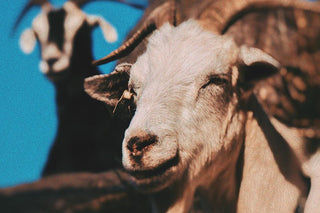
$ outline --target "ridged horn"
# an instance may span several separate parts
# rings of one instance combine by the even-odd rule
[[[230,1],[215,1],[210,5],[207,8],[199,17],[199,21],[205,28],[215,32],[221,34],[225,33],[230,26],[239,18],[244,15],[252,11],[262,9],[290,8],[295,8],[300,9],[307,10],[311,12],[320,12],[320,4],[315,2],[300,1],[294,0],[232,0]]]
[[[12,32],[13,34],[16,30],[16,29],[20,23],[22,19],[29,10],[30,9],[34,6],[39,6],[43,7],[46,3],[47,4],[51,5],[49,1],[47,0],[30,0],[25,6],[18,17],[14,25]]]
[[[78,6],[79,8],[86,4],[86,3],[98,1],[109,1],[122,3],[138,9],[145,9],[146,7],[145,5],[132,3],[130,2],[125,1],[127,0],[70,0],[68,1],[72,2]]]
[[[99,65],[107,63],[118,59],[127,55],[145,38],[155,30],[161,27],[164,23],[168,22],[174,25],[176,21],[175,18],[176,6],[175,1],[170,1],[164,3],[155,9],[148,17],[140,29],[129,39],[125,42],[117,49],[112,52],[108,55],[100,59],[93,62],[93,65]]]

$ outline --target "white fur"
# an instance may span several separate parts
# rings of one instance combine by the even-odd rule
[[[40,70],[44,73],[47,74],[51,72],[59,72],[68,70],[71,63],[70,61],[71,59],[74,47],[73,46],[74,39],[79,29],[85,21],[91,26],[99,25],[102,29],[103,34],[106,40],[110,42],[113,42],[117,40],[117,33],[114,27],[113,27],[106,21],[102,17],[98,16],[92,16],[86,15],[74,2],[67,1],[63,6],[64,10],[66,11],[66,15],[64,25],[65,30],[64,39],[64,43],[61,51],[58,47],[56,43],[48,42],[49,30],[49,24],[47,15],[52,9],[51,4],[45,4],[42,8],[41,12],[33,21],[32,25],[32,29],[28,29],[21,34],[20,45],[22,50],[26,53],[32,52],[35,46],[36,42],[36,38],[35,34],[36,32],[41,48],[42,59],[39,65]],[[47,61],[52,59],[56,59],[56,61],[51,68],[48,64]]]
[[[142,55],[132,67],[129,82],[137,94],[137,109],[129,127],[126,132],[123,147],[123,163],[126,169],[135,171],[152,169],[171,159],[179,152],[180,161],[178,165],[171,168],[163,175],[163,185],[156,188],[158,190],[179,179],[186,170],[192,192],[206,176],[204,172],[205,165],[212,165],[223,160],[219,158],[223,155],[216,155],[223,150],[230,150],[234,141],[224,141],[227,126],[225,123],[234,119],[235,108],[233,102],[228,102],[219,97],[215,100],[215,96],[225,96],[225,90],[218,86],[210,86],[208,91],[200,89],[209,79],[212,74],[229,75],[230,65],[236,62],[239,50],[232,39],[214,34],[203,30],[195,21],[188,21],[175,28],[167,23],[150,37],[146,53]],[[137,165],[130,161],[130,152],[126,148],[128,140],[141,130],[158,136],[160,141],[144,154],[142,160],[144,165]],[[220,166],[208,169],[216,172],[216,174],[226,166],[228,161],[235,159],[228,158]],[[153,183],[152,179],[137,180],[137,184]],[[159,176],[154,179],[159,180]]]
[[[149,38],[146,52],[140,56],[130,71],[129,87],[135,91],[136,112],[125,134],[123,145],[123,166],[132,172],[156,169],[175,157],[178,152],[179,158],[179,163],[170,167],[163,174],[139,179],[134,179],[134,183],[143,190],[150,191],[158,191],[170,185],[179,184],[183,191],[181,197],[169,208],[168,212],[188,212],[196,189],[201,187],[203,196],[210,202],[212,207],[219,211],[229,205],[237,206],[236,167],[243,140],[251,140],[247,143],[254,146],[255,141],[264,145],[257,148],[257,153],[262,153],[257,165],[251,160],[253,166],[245,167],[244,182],[240,196],[238,210],[258,210],[261,206],[263,212],[280,209],[280,205],[284,204],[282,209],[295,209],[300,190],[284,178],[280,172],[274,159],[266,138],[264,138],[260,127],[254,119],[252,128],[245,129],[247,111],[243,111],[238,106],[239,99],[238,94],[239,60],[245,64],[250,65],[256,62],[263,62],[279,69],[279,63],[262,51],[254,48],[238,47],[231,38],[203,30],[196,21],[190,20],[176,27],[166,24]],[[140,132],[144,132],[158,136],[159,141],[151,146],[143,153],[140,163],[132,159],[131,153],[127,146],[131,138],[138,137]],[[269,193],[265,197],[278,199],[274,206],[267,206],[263,199],[258,198],[256,203],[250,201],[252,195],[259,189],[250,183],[250,175],[257,175],[256,181],[263,187],[268,187],[274,179],[276,188],[265,188]],[[207,84],[209,80],[214,74],[226,77],[229,82],[225,85]],[[259,170],[263,164],[264,153],[272,169],[264,168],[266,183],[255,171]],[[255,155],[254,150],[245,150],[250,153],[248,159]],[[246,136],[254,135],[259,133],[259,137],[254,139]],[[283,192],[293,192],[284,198]],[[318,166],[318,160],[310,159],[310,164],[315,161]],[[312,199],[317,199],[318,194],[316,192]],[[296,170],[297,179],[301,178]],[[280,126],[274,125],[281,130]],[[248,205],[247,201],[254,206]],[[301,141],[296,142],[301,145]]]
[[[49,23],[47,17],[47,11],[43,11],[33,20],[32,25],[33,30],[37,33],[39,41],[41,45],[45,44],[48,38],[49,32]]]
[[[262,59],[277,68],[280,69],[281,64],[269,55],[265,54],[263,51],[256,48],[250,48],[245,46],[240,49],[240,57],[244,59],[245,60],[243,60],[246,65],[250,65],[258,60],[260,60]]]
[[[61,57],[63,53],[60,51],[55,43],[49,43],[48,45],[47,43],[45,47],[42,47],[42,59],[44,60],[48,60],[53,58],[57,58]]]
[[[312,186],[310,191],[308,197],[305,208],[305,213],[310,213],[317,212],[320,208],[320,159],[320,150],[318,150],[317,153],[313,154],[313,156],[305,163],[304,167],[308,167],[304,169],[309,172],[311,179],[311,184]]]
[[[103,17],[94,15],[88,15],[87,18],[87,20],[90,25],[94,25],[98,24],[100,26],[105,39],[107,41],[111,43],[117,41],[118,37],[117,31],[116,30],[110,23],[106,21]]]
[[[49,71],[49,67],[47,63],[45,61],[41,60],[39,64],[39,68],[42,73],[47,74]]]
[[[33,51],[36,44],[36,38],[32,29],[26,29],[21,35],[20,39],[20,43],[19,43],[21,48],[24,53],[29,54]]]
[[[60,58],[53,66],[53,70],[55,70],[55,72],[60,72],[66,70],[69,66],[69,58],[66,56],[64,56]]]

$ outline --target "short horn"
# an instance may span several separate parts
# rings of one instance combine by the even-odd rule
[[[175,1],[170,1],[163,4],[154,10],[148,17],[140,29],[130,38],[125,42],[117,49],[112,52],[108,55],[100,59],[93,62],[93,65],[99,65],[107,63],[118,59],[128,55],[130,53],[150,34],[155,30],[161,27],[164,23],[168,22],[174,25],[176,21],[175,18],[176,6]]]
[[[47,0],[30,0],[23,9],[19,16],[18,17],[14,25],[12,32],[13,34],[16,30],[16,29],[25,15],[29,10],[31,8],[34,6],[39,6],[43,7],[46,3],[47,4],[51,5],[49,1]]]
[[[78,6],[79,8],[86,4],[90,2],[103,1],[109,1],[122,3],[138,9],[145,9],[146,7],[146,5],[141,4],[137,4],[129,2],[128,2],[125,0],[70,0],[68,1],[72,2]]]

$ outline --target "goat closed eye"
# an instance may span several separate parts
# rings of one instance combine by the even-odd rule
[[[207,82],[203,85],[202,85],[201,89],[205,89],[208,86],[213,84],[219,86],[226,85],[228,82],[227,76],[215,75],[216,76],[211,76]]]
[[[137,95],[134,89],[132,88],[130,88],[129,92],[130,90],[130,94],[131,92],[135,97]]]
[[[129,86],[129,91],[133,96],[137,96],[137,94],[133,86]]]

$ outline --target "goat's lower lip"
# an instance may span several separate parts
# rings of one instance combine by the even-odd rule
[[[164,174],[167,170],[174,166],[178,164],[179,160],[179,157],[178,152],[174,157],[168,160],[162,164],[157,167],[153,169],[145,170],[138,170],[140,171],[132,170],[127,170],[128,173],[138,180],[150,178]]]

